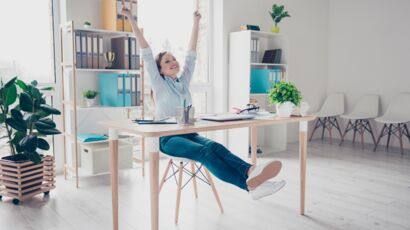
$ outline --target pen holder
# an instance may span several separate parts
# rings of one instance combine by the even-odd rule
[[[179,110],[177,120],[178,124],[181,125],[185,126],[188,125],[194,125],[195,120],[194,117],[195,110],[194,107],[186,107],[184,108],[179,108]]]

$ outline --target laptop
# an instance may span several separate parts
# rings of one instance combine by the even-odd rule
[[[204,120],[220,122],[229,121],[243,120],[252,119],[256,116],[255,115],[249,114],[220,114],[222,115],[206,116],[199,118],[203,120]]]

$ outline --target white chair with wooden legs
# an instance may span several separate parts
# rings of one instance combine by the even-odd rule
[[[337,120],[337,116],[343,115],[344,111],[344,93],[333,93],[328,96],[325,101],[321,108],[318,112],[314,114],[317,118],[309,140],[310,142],[316,130],[320,127],[322,127],[322,134],[321,138],[323,141],[325,129],[327,129],[329,133],[329,139],[330,145],[332,142],[332,128],[335,127],[338,131],[342,138],[342,135],[340,127]]]
[[[369,120],[377,117],[379,110],[379,96],[372,94],[362,96],[353,109],[349,114],[342,115],[341,118],[347,119],[348,123],[342,136],[340,146],[344,141],[345,136],[349,131],[353,130],[353,143],[355,143],[356,133],[357,133],[361,136],[361,140],[362,148],[364,148],[364,134],[367,130],[371,136],[374,144],[376,144],[376,141]]]
[[[374,151],[376,151],[378,145],[382,137],[387,136],[386,150],[388,150],[389,146],[390,139],[392,134],[398,138],[400,142],[400,146],[401,154],[404,155],[403,144],[403,135],[407,137],[410,142],[410,136],[408,128],[406,123],[410,122],[410,93],[400,93],[390,104],[387,109],[383,116],[376,118],[375,121],[379,122],[384,124],[379,136],[374,147]]]
[[[216,189],[212,178],[209,172],[204,165],[200,164],[198,165],[196,162],[185,158],[171,157],[167,164],[164,174],[160,182],[159,188],[159,192],[160,192],[165,182],[173,176],[176,180],[178,188],[177,189],[176,209],[175,216],[175,223],[178,223],[179,212],[181,193],[182,189],[192,180],[194,189],[195,198],[198,198],[197,185],[197,179],[211,186],[213,193],[219,207],[221,213],[224,212],[218,193]],[[189,175],[189,178],[183,185],[183,174]],[[168,176],[169,169],[172,169],[172,174]],[[178,179],[175,178],[178,174]],[[174,169],[177,168],[177,170]]]

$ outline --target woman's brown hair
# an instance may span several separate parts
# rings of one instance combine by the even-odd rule
[[[161,66],[160,64],[163,57],[167,52],[165,50],[164,52],[160,52],[156,57],[155,59],[158,70],[158,71],[163,79],[165,79],[163,74],[161,72]]]

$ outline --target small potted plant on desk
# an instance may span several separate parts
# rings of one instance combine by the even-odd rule
[[[274,83],[273,86],[268,95],[269,99],[269,103],[276,104],[276,111],[279,117],[289,117],[292,113],[294,107],[299,105],[302,98],[300,91],[297,89],[295,85],[289,82],[282,81],[280,82]]]
[[[93,90],[88,90],[83,92],[83,96],[85,99],[86,105],[87,107],[91,107],[95,105],[95,99],[98,94],[98,92]]]
[[[59,115],[60,111],[46,104],[45,98],[37,87],[37,83],[35,80],[30,84],[26,84],[15,77],[5,84],[1,80],[0,97],[0,120],[1,128],[5,129],[6,135],[1,138],[7,138],[10,151],[10,155],[0,159],[0,199],[4,196],[13,198],[13,203],[17,204],[22,200],[30,198],[38,194],[43,193],[47,196],[51,189],[55,188],[55,165],[53,156],[40,154],[41,152],[49,150],[50,146],[45,138],[49,135],[61,134],[56,128],[56,124],[48,117],[51,115]],[[50,86],[41,90],[51,90]]]

